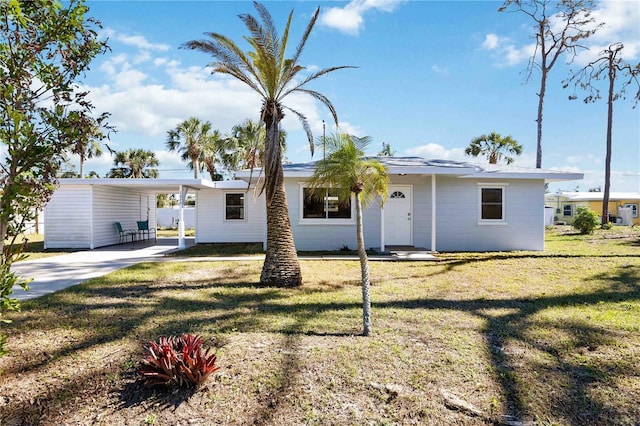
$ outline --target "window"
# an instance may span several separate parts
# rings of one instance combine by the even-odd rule
[[[570,204],[567,204],[563,205],[563,216],[573,216],[573,206]]]
[[[244,220],[245,202],[245,193],[225,193],[225,220]]]
[[[628,203],[623,205],[626,208],[631,208],[632,210],[632,217],[634,218],[638,218],[638,204],[636,203]]]
[[[505,202],[504,197],[506,184],[494,185],[483,184],[482,186],[479,186],[479,224],[506,224],[505,211]]]
[[[335,189],[317,189],[312,193],[310,188],[302,188],[302,220],[320,219],[319,220],[333,219],[337,220],[341,219],[350,221],[352,217],[351,199],[345,199],[340,197]],[[324,192],[324,196],[318,195]]]

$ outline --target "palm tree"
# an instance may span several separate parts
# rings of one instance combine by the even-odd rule
[[[189,161],[188,166],[194,173],[194,178],[198,179],[198,172],[202,170],[201,160],[203,151],[203,147],[207,140],[211,136],[212,126],[209,121],[201,122],[197,117],[190,117],[190,118],[178,124],[176,128],[168,131],[166,144],[170,151],[178,151],[182,153],[182,161]]]
[[[114,167],[109,172],[107,177],[114,178],[158,178],[158,171],[155,167],[159,166],[159,162],[154,153],[150,151],[141,149],[130,149],[127,151],[121,152],[117,152],[114,159]]]
[[[267,241],[266,254],[260,280],[262,284],[278,286],[298,286],[302,284],[300,268],[293,240],[283,181],[282,150],[280,124],[286,109],[299,118],[307,135],[312,154],[313,150],[313,138],[308,121],[302,113],[288,107],[283,103],[286,97],[293,93],[304,93],[323,103],[330,111],[337,126],[338,119],[335,109],[327,97],[316,91],[307,88],[308,83],[322,76],[347,66],[325,68],[305,76],[300,75],[305,69],[299,62],[303,49],[319,15],[319,7],[314,13],[292,57],[285,58],[293,12],[289,14],[283,35],[279,37],[270,13],[261,3],[253,2],[262,22],[248,13],[239,16],[251,35],[244,38],[251,45],[252,51],[244,52],[230,39],[220,33],[206,33],[209,39],[188,41],[184,46],[212,55],[215,59],[212,65],[214,73],[227,74],[241,81],[258,93],[262,100],[260,120],[265,123],[265,150],[263,158],[264,182],[263,189],[266,197],[267,227]]]
[[[382,204],[386,200],[388,191],[389,179],[388,173],[384,165],[375,159],[368,159],[364,157],[364,152],[370,141],[369,137],[359,138],[344,133],[327,137],[324,143],[327,151],[327,157],[317,162],[316,169],[309,183],[314,194],[323,198],[327,193],[327,188],[331,187],[338,195],[340,200],[350,200],[352,193],[355,201],[358,255],[360,259],[362,282],[363,308],[363,335],[368,336],[371,332],[370,295],[370,278],[368,260],[365,248],[362,219],[362,209],[375,199],[380,198]]]
[[[219,172],[217,164],[224,164],[224,156],[229,143],[227,138],[223,138],[219,130],[215,130],[202,140],[201,148],[200,163],[208,172],[212,181],[217,181],[222,180],[222,176]]]
[[[506,155],[505,152],[511,154],[520,155],[522,152],[522,146],[510,136],[503,137],[496,132],[492,132],[488,135],[482,135],[473,139],[470,144],[465,150],[465,154],[476,157],[483,154],[488,159],[490,164],[497,164],[503,157],[509,165],[514,161],[514,158]]]
[[[71,153],[79,155],[79,177],[84,179],[84,172],[83,170],[84,162],[88,159],[101,156],[103,152],[100,145],[100,141],[105,137],[99,127],[99,124],[92,118],[88,118],[87,132],[81,132],[74,142],[71,147]]]

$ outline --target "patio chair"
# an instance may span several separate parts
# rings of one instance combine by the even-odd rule
[[[132,244],[134,241],[135,236],[137,235],[137,231],[130,229],[123,229],[123,228],[120,222],[115,222],[116,227],[119,234],[119,243],[122,244],[123,242],[127,242],[127,239],[130,235],[131,239]]]
[[[146,221],[137,221],[138,231],[142,236],[144,241],[145,240],[149,240],[150,239],[150,235],[153,234],[154,236],[154,242],[158,241],[157,240],[156,232],[155,228],[149,228],[149,222],[148,220]],[[146,234],[146,239],[145,237]]]

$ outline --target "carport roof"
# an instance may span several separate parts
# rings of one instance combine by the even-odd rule
[[[213,189],[236,189],[247,186],[246,182],[242,181],[221,181],[213,182],[206,179],[154,179],[142,178],[138,179],[126,178],[60,178],[59,182],[61,186],[74,185],[103,186],[123,188],[131,188],[158,193],[168,193],[177,192],[181,186],[190,190]]]

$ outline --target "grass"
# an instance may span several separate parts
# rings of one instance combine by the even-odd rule
[[[478,425],[533,421],[542,425],[637,425],[640,418],[640,228],[616,228],[589,236],[575,235],[571,230],[549,231],[546,252],[440,254],[440,262],[372,262],[373,337],[361,337],[361,294],[357,261],[302,261],[304,286],[297,289],[266,288],[258,285],[261,261],[209,262],[169,262],[140,264],[24,304],[23,311],[5,316],[14,322],[2,328],[9,337],[9,354],[0,360],[0,424],[149,424],[376,425],[399,424]],[[152,391],[141,388],[134,374],[144,344],[160,336],[184,332],[201,333],[209,346],[216,347],[221,370],[205,387],[193,393]]]
[[[19,244],[23,242],[25,238],[27,241],[24,252],[26,256],[25,260],[31,260],[35,259],[55,256],[73,251],[74,250],[44,250],[44,234],[30,234],[23,238],[18,238],[16,243]]]

